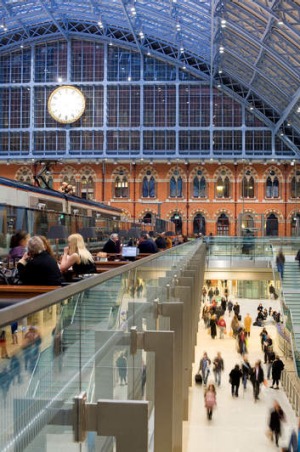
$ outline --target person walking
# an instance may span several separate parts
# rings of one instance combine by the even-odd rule
[[[126,385],[127,383],[127,360],[124,352],[121,352],[119,356],[116,361],[116,364],[118,369],[119,377],[119,381],[120,385]]]
[[[240,385],[240,381],[242,377],[242,373],[238,364],[236,364],[229,374],[229,379],[231,386],[231,393],[233,397],[238,397],[239,387]]]
[[[233,309],[233,304],[231,300],[229,300],[227,304],[228,312],[229,312],[229,316],[231,316],[231,313]]]
[[[220,352],[219,351],[213,361],[213,369],[215,380],[216,385],[220,386],[221,384],[221,376],[222,372],[224,369],[224,361],[222,357]]]
[[[264,372],[261,365],[261,361],[257,360],[254,367],[251,372],[251,376],[250,376],[253,387],[253,391],[254,399],[255,403],[259,398],[260,388],[261,383],[265,382],[264,381]]]
[[[279,446],[278,442],[281,435],[281,422],[285,420],[285,416],[283,411],[281,407],[278,402],[275,399],[274,403],[273,408],[270,413],[269,424],[270,434],[270,438],[272,442],[273,440],[273,435],[275,438],[275,443],[277,447]]]
[[[244,355],[243,360],[241,365],[242,377],[242,381],[244,389],[245,391],[247,387],[247,382],[250,376],[251,372],[251,368],[250,364],[246,355]]]
[[[199,364],[198,374],[199,373],[201,373],[203,381],[204,387],[207,383],[207,381],[210,371],[211,360],[209,358],[206,352],[204,352]]]
[[[223,316],[220,316],[220,317],[217,324],[219,328],[220,335],[219,336],[220,339],[224,339],[224,334],[226,331],[226,322]]]
[[[267,364],[268,357],[268,353],[272,351],[273,351],[273,341],[269,334],[267,334],[264,343],[264,349],[263,347],[264,355],[264,364]]]
[[[250,337],[251,328],[252,324],[252,319],[249,313],[247,313],[244,319],[244,329],[246,337]]]
[[[213,411],[216,405],[216,390],[214,384],[210,383],[204,393],[204,397],[205,407],[207,411],[207,417],[210,421],[212,418]]]
[[[276,355],[275,359],[272,365],[272,380],[273,380],[271,388],[278,389],[279,389],[279,383],[281,376],[281,374],[284,368],[284,365],[282,361],[278,355]],[[273,386],[276,384],[276,387]]]
[[[212,340],[213,338],[214,340],[217,335],[217,318],[215,314],[213,314],[210,319],[210,324],[211,336]]]
[[[285,258],[284,253],[283,255],[282,249],[280,249],[276,257],[276,262],[277,270],[279,273],[281,277],[282,280],[283,278],[284,272]]]

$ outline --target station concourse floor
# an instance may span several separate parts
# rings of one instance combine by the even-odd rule
[[[193,384],[189,389],[189,419],[183,423],[183,452],[197,452],[201,451],[210,452],[255,452],[278,451],[287,446],[292,429],[297,429],[297,420],[294,412],[281,386],[279,390],[270,389],[272,381],[268,380],[268,387],[262,386],[259,400],[255,404],[250,380],[245,392],[241,383],[239,390],[239,397],[234,399],[231,395],[231,387],[228,374],[235,364],[241,364],[241,358],[236,349],[236,341],[226,333],[224,340],[218,337],[213,340],[204,326],[203,320],[200,319],[197,338],[197,345],[195,351],[195,362],[193,366],[193,376],[197,372],[200,360],[205,350],[212,361],[219,350],[224,360],[225,369],[222,375],[221,387],[217,387],[217,407],[214,411],[212,421],[207,419],[203,395],[203,385],[195,385],[193,377]],[[286,417],[286,422],[282,423],[282,435],[279,441],[279,448],[268,439],[266,435],[269,413],[275,399],[282,407]],[[245,315],[249,312],[254,322],[256,316],[258,303],[268,308],[272,306],[275,311],[279,305],[277,300],[268,300],[232,299],[233,302],[238,301],[241,307],[242,322]],[[248,356],[251,366],[258,359],[263,360],[259,335],[262,328],[252,326],[248,349]],[[276,343],[276,330],[274,325],[271,321],[265,325],[273,341],[274,351],[284,360]],[[226,311],[225,318],[228,332],[230,329],[231,319]],[[214,382],[214,376],[212,372],[208,381]],[[266,367],[263,363],[264,372],[266,377]]]

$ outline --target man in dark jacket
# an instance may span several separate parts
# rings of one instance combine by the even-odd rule
[[[146,233],[142,234],[139,240],[138,247],[140,253],[148,253],[146,254],[153,253],[157,253],[158,251],[157,247],[154,241],[150,239]]]
[[[234,396],[238,397],[238,393],[240,384],[240,381],[242,377],[242,373],[238,364],[236,364],[229,374],[230,381],[231,385],[231,391],[233,398]]]
[[[111,253],[120,253],[120,244],[118,234],[114,233],[113,233],[105,244],[102,250],[102,251],[110,254]]]
[[[254,399],[255,401],[259,399],[260,386],[264,381],[264,372],[261,366],[261,362],[259,359],[255,364],[254,368],[252,369],[250,378],[253,386],[253,391]]]
[[[276,357],[272,365],[272,378],[273,380],[271,388],[279,389],[279,381],[281,377],[281,374],[284,368],[284,365],[282,361],[277,354]],[[276,387],[274,388],[274,386],[276,383]]]

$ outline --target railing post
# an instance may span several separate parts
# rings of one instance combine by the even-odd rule
[[[138,333],[135,328],[131,328],[131,334],[132,338],[131,343],[131,353],[135,353],[138,348],[155,352],[155,387],[154,392],[155,408],[154,431],[154,448],[155,452],[169,452],[173,451],[173,419],[174,399],[173,395],[174,375],[174,331],[149,331]]]

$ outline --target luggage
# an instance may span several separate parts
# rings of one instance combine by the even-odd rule
[[[195,376],[195,383],[198,384],[202,384],[202,377],[200,373],[197,373]]]

